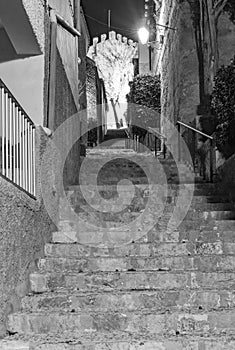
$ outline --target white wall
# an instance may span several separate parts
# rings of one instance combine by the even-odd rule
[[[0,77],[6,85],[17,100],[28,114],[35,124],[43,125],[43,100],[44,78],[44,55],[33,57],[28,58],[4,63],[0,64]]]

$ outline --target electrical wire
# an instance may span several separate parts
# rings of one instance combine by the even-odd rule
[[[132,29],[133,30],[124,27],[120,28],[121,27],[112,26],[111,24],[110,28],[119,30],[131,33],[136,33],[136,31]],[[108,24],[104,22],[100,21],[97,19],[93,17],[86,14],[84,14],[85,16],[86,17],[92,20],[97,23],[106,27],[108,27]]]
[[[93,17],[86,14],[84,14],[85,16],[86,17],[92,20],[97,23],[106,27],[108,27],[108,24],[97,19]],[[110,28],[119,30],[131,33],[136,33],[136,30],[130,29],[123,27],[122,28],[114,26],[110,26]],[[156,24],[156,25],[164,28],[169,29],[176,31],[176,28],[175,28],[165,25],[157,23]]]

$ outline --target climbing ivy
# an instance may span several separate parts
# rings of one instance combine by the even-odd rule
[[[216,138],[216,142],[218,150],[227,158],[232,155],[235,151],[235,57],[231,60],[231,64],[227,66],[222,66],[219,70],[215,78],[215,83],[214,88],[212,94],[212,100],[211,105],[213,112],[217,118]]]
[[[224,9],[224,11],[228,13],[231,20],[235,25],[235,1],[233,0],[228,0],[228,1]]]

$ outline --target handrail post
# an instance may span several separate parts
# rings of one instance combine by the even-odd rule
[[[163,156],[165,160],[166,158],[166,140],[164,137],[163,142]]]
[[[157,138],[155,134],[155,141],[154,146],[155,158],[157,155]]]
[[[179,122],[178,125],[178,160],[181,161],[181,126]]]
[[[213,182],[214,179],[213,178],[214,167],[213,166],[213,153],[214,143],[212,139],[210,139],[210,182]]]

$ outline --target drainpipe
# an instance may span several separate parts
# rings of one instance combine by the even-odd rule
[[[57,49],[57,21],[56,14],[54,9],[50,9],[50,19],[51,23],[50,28],[50,53],[49,74],[49,90],[48,107],[47,126],[49,129],[54,130],[55,114],[55,102],[56,80],[56,71]]]
[[[81,27],[80,14],[81,0],[74,0],[74,26],[80,33],[81,31]]]

